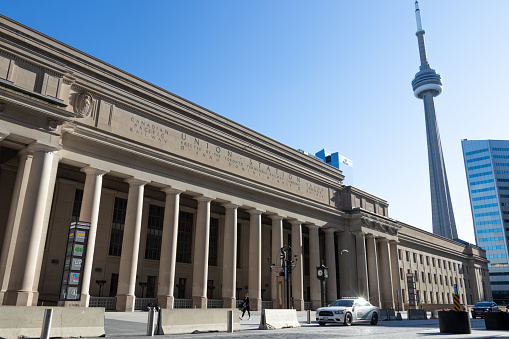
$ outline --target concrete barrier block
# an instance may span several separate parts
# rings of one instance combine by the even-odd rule
[[[30,306],[26,307],[18,306],[0,306],[0,338],[13,339],[20,337],[36,338],[40,337],[45,309],[53,308],[53,314],[50,332],[50,337],[98,337],[105,336],[104,323],[104,308],[64,307],[46,307]]]
[[[300,323],[298,321],[297,314],[295,309],[266,309],[262,311],[259,329],[270,330],[286,328],[300,327]]]
[[[422,309],[409,309],[407,315],[408,320],[426,320],[427,318],[426,310]]]
[[[229,329],[227,327],[228,311],[231,309],[161,309],[161,327],[163,334],[185,334],[205,332],[225,332]],[[236,316],[237,312],[234,308],[233,327],[233,331],[240,331],[241,329],[239,318]]]

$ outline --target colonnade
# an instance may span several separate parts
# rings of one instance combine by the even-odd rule
[[[362,231],[352,232],[347,230],[341,231],[333,227],[305,223],[289,216],[284,216],[248,206],[221,202],[225,210],[224,221],[224,244],[235,244],[223,247],[223,260],[221,293],[224,307],[235,307],[237,255],[237,215],[239,207],[249,212],[249,251],[248,283],[252,310],[262,310],[262,214],[272,219],[272,233],[271,256],[276,259],[283,244],[283,219],[291,223],[291,239],[295,265],[292,274],[292,293],[295,309],[304,310],[304,280],[303,225],[309,229],[310,298],[314,309],[320,306],[320,285],[313,269],[320,265],[320,250],[319,229],[325,230],[325,249],[324,260],[329,269],[327,300],[333,301],[340,295],[344,297],[360,296],[367,297],[373,304],[385,307],[394,307],[395,292],[400,283],[397,266],[397,242]],[[0,261],[2,290],[0,296],[4,305],[32,305],[37,303],[37,291],[48,221],[59,158],[57,149],[35,143],[21,154],[5,240]],[[135,291],[143,207],[144,191],[147,181],[131,177],[125,180],[129,186],[118,280],[116,309],[120,311],[134,311]],[[162,234],[157,299],[161,308],[174,308],[174,294],[180,197],[183,190],[167,186],[162,189],[166,196]],[[87,254],[84,267],[80,306],[88,306],[90,298],[90,288],[103,177],[109,170],[87,166],[81,169],[86,175],[79,221],[90,222]],[[198,308],[207,308],[207,285],[211,202],[215,198],[203,195],[194,195],[193,199],[197,200],[195,243],[193,256],[192,303]],[[271,298],[276,306],[276,273],[271,273]]]

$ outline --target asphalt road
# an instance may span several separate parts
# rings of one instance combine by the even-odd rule
[[[397,339],[422,338],[492,338],[509,337],[509,331],[489,331],[485,329],[484,319],[471,319],[472,334],[468,335],[442,334],[439,331],[438,319],[418,320],[380,321],[375,327],[368,324],[355,324],[351,326],[333,325],[320,326],[316,323],[307,324],[307,312],[297,312],[301,328],[274,330],[259,330],[260,312],[251,312],[251,320],[247,320],[247,313],[244,320],[240,320],[242,331],[231,333],[201,333],[182,335],[155,336],[159,338],[167,337],[172,338],[260,338],[264,337],[287,338],[336,338],[340,336],[344,338],[366,338],[364,337]],[[120,338],[124,339],[146,337],[148,312],[125,313],[115,312],[107,312],[105,318],[105,329],[107,338]],[[315,313],[311,311],[311,319],[313,320]],[[403,313],[403,319],[407,314]]]

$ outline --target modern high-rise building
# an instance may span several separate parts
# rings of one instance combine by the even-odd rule
[[[441,145],[440,136],[435,110],[434,97],[439,95],[442,90],[441,76],[433,69],[431,69],[427,59],[424,40],[425,31],[422,29],[420,12],[417,0],[415,3],[415,10],[417,25],[417,34],[421,65],[418,72],[412,82],[412,86],[416,97],[423,100],[425,113],[428,154],[430,185],[432,208],[432,217],[433,233],[437,234],[450,239],[456,239],[458,238],[449,190],[444,159]]]
[[[325,149],[323,149],[316,153],[315,152],[315,156],[330,165],[341,170],[344,176],[343,185],[350,186],[354,185],[353,178],[353,161],[350,159],[337,152],[332,153]]]
[[[471,208],[475,233],[476,245],[486,250],[487,257],[490,261],[489,271],[494,301],[509,300],[509,269],[508,265],[509,219],[509,141],[499,140],[465,140],[462,143],[463,154],[470,199]]]

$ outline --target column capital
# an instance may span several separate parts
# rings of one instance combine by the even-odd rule
[[[262,210],[253,208],[254,209],[250,209],[246,211],[251,215],[260,215],[264,213],[266,211]]]
[[[389,243],[389,239],[381,237],[382,238],[377,238],[377,241],[381,243]]]
[[[290,224],[293,226],[300,226],[304,223],[303,222],[299,220],[293,219],[294,220],[289,220]]]
[[[337,231],[336,229],[332,228],[323,228],[323,231],[326,233],[333,233]]]
[[[59,147],[43,143],[36,141],[33,142],[27,146],[28,151],[33,152],[55,152],[60,150],[60,148]]]
[[[131,177],[123,180],[131,186],[143,186],[149,182],[133,177]]]
[[[311,230],[312,228],[313,230],[316,229],[316,231],[319,227],[320,229],[320,227],[314,224],[306,224],[305,226],[309,229]]]
[[[236,209],[241,206],[230,202],[228,202],[221,205],[227,209]]]
[[[365,235],[366,239],[375,239],[376,238],[373,234],[369,233]]]
[[[168,186],[161,189],[166,195],[177,195],[184,191]]]
[[[392,245],[398,245],[400,243],[399,240],[391,240],[388,242]]]
[[[352,231],[351,233],[357,236],[362,236],[360,235],[364,236],[367,235],[363,232],[361,231]]]
[[[88,175],[94,175],[101,176],[107,173],[109,173],[109,170],[105,170],[97,168],[91,167],[92,166],[88,166],[81,168],[80,171],[85,173]]]
[[[269,218],[273,221],[277,221],[285,219],[284,218],[284,217],[277,214],[271,214],[270,216],[269,214]]]
[[[214,200],[214,198],[205,196],[204,195],[200,195],[198,196],[194,196],[193,199],[198,201],[199,202],[209,202],[213,200]]]

